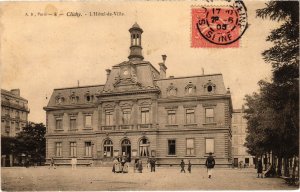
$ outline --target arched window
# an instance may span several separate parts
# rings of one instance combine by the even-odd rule
[[[113,142],[109,139],[108,139],[104,141],[104,146],[103,144],[104,150],[103,150],[104,152],[104,157],[112,157],[113,155]]]
[[[124,139],[121,144],[122,152],[122,156],[126,156],[129,160],[130,162],[131,160],[131,144],[130,140],[126,139]]]
[[[141,157],[145,157],[149,156],[150,153],[149,152],[150,143],[148,139],[146,138],[142,138],[139,143],[139,153]]]

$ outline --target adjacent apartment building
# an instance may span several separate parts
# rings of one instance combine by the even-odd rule
[[[85,86],[54,89],[48,104],[45,108],[47,121],[46,148],[47,161],[54,157],[56,164],[69,164],[72,157],[76,157],[79,164],[89,164],[100,165],[112,161],[115,156],[127,156],[130,162],[137,158],[145,160],[150,156],[156,156],[158,164],[179,164],[181,159],[190,160],[194,164],[204,165],[208,152],[212,152],[216,159],[217,166],[231,166],[231,123],[232,105],[230,92],[224,85],[222,74],[212,74],[182,77],[167,76],[166,55],[162,56],[163,60],[159,65],[159,71],[149,61],[145,61],[142,52],[142,35],[143,31],[136,22],[129,30],[130,53],[127,61],[117,64],[106,70],[107,79],[105,83],[101,85]]]
[[[247,132],[247,120],[243,117],[244,115],[244,108],[241,109],[234,109],[232,115],[232,150],[233,166],[238,167],[241,162],[244,167],[244,163],[247,166],[254,166],[256,162],[256,158],[247,153],[247,149],[244,145],[246,140]]]
[[[6,91],[8,90],[1,89],[1,135],[4,136],[14,137],[18,133],[22,130],[22,128],[26,126],[28,121],[29,108],[28,107],[28,100],[27,100],[20,96],[20,89],[13,89],[10,91]]]
[[[27,100],[20,96],[20,89],[13,89],[10,91],[6,91],[8,90],[1,89],[1,136],[11,137],[15,137],[22,129],[22,128],[26,126],[28,122],[28,117],[29,111],[28,104],[28,100]],[[1,166],[13,166],[13,165],[18,163],[18,158],[14,157],[12,154],[2,154],[1,159]]]

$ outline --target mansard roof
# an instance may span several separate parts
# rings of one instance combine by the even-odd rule
[[[82,86],[62,88],[54,89],[54,90],[49,100],[47,107],[51,107],[65,105],[78,105],[87,104],[86,96],[92,96],[94,97],[94,101],[96,101],[96,97],[95,96],[101,92],[102,92],[104,85],[90,85],[88,86]],[[72,104],[71,97],[74,96],[76,97],[76,102]],[[57,103],[57,99],[59,98],[62,98],[63,102],[61,103]],[[89,103],[93,103],[91,100]]]
[[[179,97],[183,97],[187,96],[186,89],[187,88],[189,84],[195,88],[195,92],[188,95],[193,96],[215,95],[223,95],[227,94],[227,91],[225,87],[222,74],[210,74],[206,75],[193,76],[179,77],[173,77],[162,79],[155,80],[158,87],[160,88],[161,92],[161,97],[164,98],[168,97],[168,93],[170,85],[171,86],[177,88],[177,93],[173,96]],[[209,85],[213,86],[214,90],[210,91],[210,92],[206,90]]]

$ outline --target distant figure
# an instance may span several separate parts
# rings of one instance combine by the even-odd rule
[[[126,161],[123,167],[123,173],[128,173],[129,167],[129,163],[127,162]]]
[[[147,160],[147,169],[149,169],[150,165],[150,161],[151,161],[149,157]]]
[[[124,158],[123,156],[121,163],[121,172],[123,172],[124,166],[126,162],[125,156]]]
[[[116,173],[116,167],[118,163],[118,160],[115,158],[114,157],[113,164],[112,172]]]
[[[191,173],[191,169],[192,165],[189,159],[188,165],[188,169],[189,173]]]
[[[142,164],[142,160],[139,160],[138,163],[137,168],[139,173],[142,173],[143,168]]]
[[[53,167],[55,169],[56,169],[55,164],[53,156],[50,161],[50,164],[49,169]]]
[[[263,177],[263,173],[262,175],[263,169],[262,161],[259,157],[257,164],[257,175],[258,173],[257,178],[259,178],[260,174],[262,179]]]
[[[181,172],[180,170],[181,174],[183,171],[185,174],[185,164],[183,160],[181,160],[180,166],[181,168]]]
[[[212,176],[212,171],[215,165],[215,161],[213,157],[211,152],[210,151],[208,158],[207,156],[206,162],[205,164],[207,168],[208,178],[210,179]]]
[[[151,172],[155,172],[156,160],[153,156],[150,160]]]
[[[77,167],[77,158],[75,157],[74,156],[71,160],[71,162],[72,170],[76,170],[77,169],[76,165]]]

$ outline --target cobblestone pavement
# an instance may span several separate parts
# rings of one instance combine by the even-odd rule
[[[256,190],[274,189],[279,190],[297,189],[297,187],[286,185],[282,179],[278,178],[256,178],[256,174],[255,169],[251,168],[242,169],[242,170],[237,169],[215,168],[213,174],[213,178],[208,180],[205,168],[193,168],[191,174],[187,173],[180,173],[180,167],[175,167],[167,168],[161,167],[157,168],[156,172],[152,173],[144,167],[144,173],[133,173],[132,167],[129,173],[125,174],[118,173],[112,173],[111,168],[107,167],[77,167],[77,170],[73,170],[69,167],[59,167],[56,169],[48,169],[48,167],[39,167],[21,168],[14,167],[10,168],[1,168],[2,174],[1,185],[3,191],[18,191],[22,190],[31,191],[38,191],[47,190],[56,191],[60,190],[76,191],[125,190]]]

